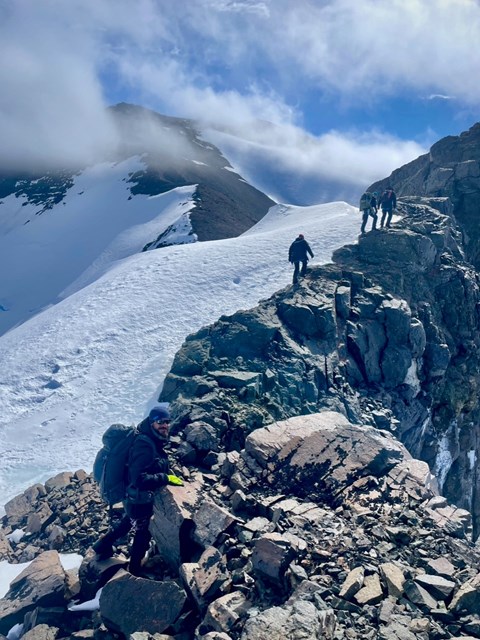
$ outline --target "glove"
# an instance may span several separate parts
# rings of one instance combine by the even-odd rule
[[[176,486],[183,486],[184,484],[182,479],[174,475],[167,475],[168,484]]]

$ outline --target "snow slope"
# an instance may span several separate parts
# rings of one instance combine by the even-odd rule
[[[58,302],[59,298],[92,281],[113,262],[138,252],[194,207],[192,196],[196,186],[181,187],[157,196],[136,195],[133,199],[130,191],[129,174],[146,168],[144,162],[137,156],[119,163],[102,163],[87,169],[77,176],[60,204],[41,213],[42,207],[29,202],[25,195],[18,197],[13,194],[3,199],[0,208],[0,270],[2,280],[0,290],[0,334],[27,319],[48,305]],[[189,241],[188,227],[179,241]],[[71,286],[78,278],[78,285]]]
[[[173,246],[122,258],[122,251],[115,249],[101,267],[103,276],[0,337],[0,359],[2,371],[0,390],[0,447],[3,453],[0,468],[0,505],[36,481],[43,481],[61,470],[90,469],[104,429],[113,422],[137,423],[155,402],[175,353],[187,335],[214,321],[221,315],[250,307],[290,283],[292,274],[287,258],[289,245],[299,232],[304,233],[315,254],[314,263],[328,262],[334,249],[356,238],[360,223],[359,211],[345,203],[340,202],[308,207],[277,205],[252,229],[238,238]],[[86,250],[93,234],[83,229],[77,240]],[[185,191],[179,201],[171,194],[175,215],[188,199]],[[54,241],[63,243],[61,226]],[[25,258],[31,274],[37,266]]]

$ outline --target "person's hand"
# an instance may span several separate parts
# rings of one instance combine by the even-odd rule
[[[174,475],[167,475],[168,484],[176,486],[183,486],[183,484],[184,484],[182,479]]]

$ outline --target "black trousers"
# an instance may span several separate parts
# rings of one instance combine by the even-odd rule
[[[390,227],[390,225],[393,213],[393,209],[382,209],[381,227],[383,228],[384,226],[385,220],[386,218],[386,227]]]
[[[297,283],[299,275],[303,277],[304,276],[306,275],[306,272],[308,260],[302,260],[298,261],[294,261],[293,283]],[[300,270],[300,264],[302,265]]]
[[[377,212],[372,208],[363,211],[362,219],[361,232],[364,234],[369,215],[371,215],[373,219],[372,226],[372,230],[376,230],[377,216]]]
[[[125,514],[118,524],[114,527],[94,545],[95,551],[99,554],[112,555],[113,552],[112,547],[115,542],[131,532],[133,533],[133,540],[130,550],[130,559],[129,568],[131,573],[134,573],[140,569],[142,560],[148,549],[151,538],[149,527],[150,520],[153,513],[153,504],[132,505],[127,502],[124,506]]]

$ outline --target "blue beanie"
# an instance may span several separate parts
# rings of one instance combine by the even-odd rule
[[[155,421],[159,421],[159,422],[171,419],[169,410],[166,407],[158,406],[152,409],[149,414],[149,418],[150,424]]]

